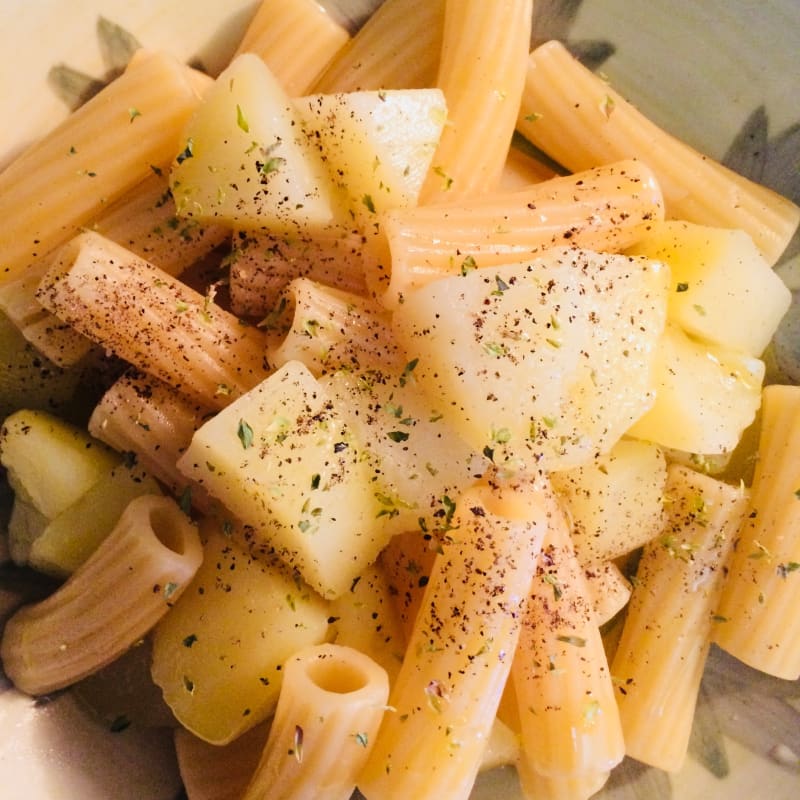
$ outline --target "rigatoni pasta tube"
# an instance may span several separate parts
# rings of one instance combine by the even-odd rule
[[[800,386],[772,385],[763,390],[761,432],[748,512],[738,533],[733,561],[726,579],[718,613],[722,621],[714,628],[714,641],[742,661],[769,674],[789,680],[800,678],[800,616],[797,611],[800,600],[800,442]]]
[[[301,360],[315,376],[339,369],[368,370],[393,364],[402,369],[402,354],[392,338],[389,313],[374,301],[304,278],[297,278],[291,282],[272,314],[268,317],[270,329],[274,329],[281,338],[274,346],[268,346],[268,361],[276,369],[291,360]]]
[[[118,243],[172,275],[176,276],[224,241],[229,233],[220,226],[202,225],[178,219],[166,178],[159,169],[100,213],[98,217],[88,222],[87,227]],[[39,284],[50,265],[51,254],[34,260],[19,278],[0,286],[0,306],[21,330],[26,339],[58,365],[67,366],[77,363],[92,347],[89,340],[42,307],[34,296]]]
[[[350,39],[348,31],[336,22],[322,5],[313,0],[261,0],[258,10],[248,26],[234,56],[244,53],[254,53],[263,59],[290,96],[299,96],[308,91],[328,63]]]
[[[385,671],[367,656],[352,648],[331,644],[324,644],[299,651],[286,662],[281,693],[263,756],[242,800],[305,800],[314,796],[331,800],[349,800],[355,787],[357,777],[373,745],[374,737],[386,709],[389,685]]]
[[[166,165],[177,151],[182,128],[199,102],[192,71],[170,56],[156,53],[140,57],[119,77],[73,114],[42,141],[24,153],[0,174],[0,283],[19,277],[31,261],[46,254],[76,233],[79,227],[97,215],[102,205],[112,202],[151,173],[151,168]]]
[[[572,776],[549,776],[536,772],[525,759],[519,759],[516,764],[522,795],[526,800],[587,800],[601,790],[608,780],[610,773],[606,771],[587,772]]]
[[[539,496],[546,491],[540,478],[533,486],[508,487],[474,486],[461,496],[441,535],[441,551],[436,558],[402,666],[390,696],[391,711],[385,716],[371,756],[357,784],[365,796],[392,800],[413,797],[417,800],[445,797],[455,800],[469,796],[509,670],[519,631],[520,616],[547,524],[546,509]]]
[[[532,771],[557,778],[570,778],[607,772],[624,758],[624,744],[609,668],[583,572],[572,547],[565,517],[554,502],[547,536],[531,586],[511,674],[518,705],[522,746],[521,760],[525,760]]]
[[[44,694],[67,686],[109,664],[148,632],[166,613],[183,593],[202,562],[202,546],[196,529],[174,501],[162,496],[145,495],[131,501],[112,532],[85,563],[53,594],[39,603],[21,609],[7,622],[0,648],[4,671],[20,690],[32,695]]]
[[[369,256],[362,235],[348,233],[341,235],[305,237],[282,236],[278,234],[245,232],[234,234],[231,258],[230,283],[231,307],[235,313],[245,316],[270,316],[282,292],[293,279],[305,277],[351,293],[366,295],[365,265]]]
[[[403,295],[440,277],[460,274],[476,267],[496,266],[527,258],[548,248],[568,246],[614,253],[634,243],[653,222],[664,217],[661,191],[651,170],[639,161],[623,161],[615,164],[541,182],[515,192],[466,199],[458,202],[389,211],[381,216],[381,224],[391,255],[391,266],[368,267],[366,276],[369,287],[390,307],[397,305]]]
[[[493,190],[499,181],[513,134],[525,79],[527,56],[529,51],[533,8],[532,0],[496,0],[490,4],[483,0],[449,0],[445,5],[443,37],[437,85],[444,92],[448,110],[448,120],[420,195],[420,203],[427,204]]]
[[[670,465],[665,492],[667,519],[663,532],[646,545],[640,561],[625,623],[612,665],[627,755],[667,771],[680,769],[687,751],[696,702],[728,556],[747,504],[746,491],[679,465]]]
[[[385,0],[373,13],[350,41],[340,50],[317,81],[314,92],[330,93],[399,88],[426,88],[435,85],[443,34],[445,0]]]
[[[263,333],[254,327],[246,325],[214,303],[212,295],[202,295],[133,253],[96,233],[86,232],[76,237],[61,249],[41,284],[37,296],[42,305],[79,331],[138,368],[169,384],[197,402],[212,408],[222,408],[266,377]]]
[[[789,243],[800,221],[800,208],[786,198],[737,174],[671,136],[649,120],[600,78],[580,63],[560,42],[550,41],[531,52],[517,127],[526,138],[566,168],[576,171],[629,158],[641,159],[652,168],[663,190],[668,217],[715,227],[745,230],[750,235],[767,261],[773,265]]]
[[[208,408],[189,399],[168,385],[146,374],[130,368],[105,392],[90,416],[88,427],[90,433],[119,452],[134,454],[145,469],[168,487],[177,496],[181,496],[189,483],[177,468],[176,462],[189,445],[193,434],[213,412]],[[194,507],[208,507],[208,499],[199,487],[192,485],[191,498]]]

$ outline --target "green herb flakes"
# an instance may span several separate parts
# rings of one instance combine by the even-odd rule
[[[249,124],[239,104],[238,103],[236,107],[237,117],[237,126],[243,131],[248,134],[249,130]]]
[[[244,449],[248,449],[252,447],[254,442],[254,433],[252,428],[244,419],[240,419],[238,424],[237,435]]]

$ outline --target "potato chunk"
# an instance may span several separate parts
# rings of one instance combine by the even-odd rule
[[[394,328],[414,367],[412,375],[449,421],[475,449],[508,468],[568,468],[610,449],[629,426],[649,408],[653,400],[652,370],[655,348],[665,324],[669,271],[659,263],[645,259],[559,248],[531,261],[473,270],[462,276],[440,279],[410,294],[394,314]]]

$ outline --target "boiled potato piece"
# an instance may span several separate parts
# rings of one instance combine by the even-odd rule
[[[646,236],[628,252],[665,261],[670,267],[672,278],[668,317],[691,335],[731,350],[739,350],[757,357],[763,353],[791,302],[791,293],[760,253],[745,231],[715,228],[679,221],[655,222]]]
[[[334,223],[340,208],[335,189],[319,153],[312,149],[303,133],[301,120],[290,100],[265,63],[254,54],[243,54],[235,59],[210,88],[185,130],[185,146],[171,172],[170,183],[179,215],[205,222],[218,222],[241,228],[260,228],[293,234],[325,229]]]
[[[276,550],[314,588],[325,596],[336,596],[347,590],[355,577],[374,560],[386,542],[381,504],[363,453],[345,419],[325,389],[302,363],[291,360],[260,384],[227,407],[199,428],[178,464],[182,472],[199,483]]]
[[[63,421],[47,412],[31,410],[20,410],[6,418],[0,431],[0,461],[7,469],[9,482],[17,496],[30,504],[47,519],[51,520],[71,505],[108,471],[121,461],[121,456],[82,429]]]
[[[753,422],[761,401],[761,388],[765,370],[763,362],[751,356],[694,340],[672,323],[667,329],[658,349],[656,368],[656,400],[652,408],[630,428],[629,435],[651,441],[668,448],[696,454],[713,454],[728,453],[735,448],[744,430]]]
[[[319,379],[346,417],[351,430],[360,442],[373,475],[376,495],[380,504],[380,514],[388,532],[399,533],[421,527],[432,532],[444,526],[453,514],[455,499],[487,469],[488,462],[461,438],[443,417],[438,407],[420,394],[416,386],[405,379],[405,366],[394,370],[372,369],[366,372],[343,370]]]
[[[21,566],[27,565],[32,545],[34,541],[46,527],[49,520],[30,503],[18,496],[14,498],[11,513],[8,524],[8,541],[9,555],[14,563]]]
[[[659,263],[645,259],[558,248],[528,262],[470,271],[465,275],[438,280],[409,295],[394,314],[393,327],[414,368],[410,374],[454,428],[478,451],[507,468],[567,468],[589,460],[595,453],[609,450],[629,426],[649,408],[653,400],[652,369],[655,349],[665,323],[669,271]]]
[[[587,463],[571,469],[551,473],[551,483],[561,498],[571,524],[572,540],[581,564],[601,562],[616,558],[637,548],[659,533],[664,523],[663,495],[667,474],[666,460],[660,448],[650,443],[624,438],[616,444],[609,453],[598,456]]]
[[[152,675],[180,723],[197,736],[213,744],[225,744],[273,714],[280,690],[283,662],[299,648],[322,642],[328,631],[328,610],[326,604],[300,581],[268,560],[256,560],[242,545],[238,534],[228,533],[220,522],[208,518],[201,522],[201,534],[206,541],[204,561],[187,590],[156,627],[153,635]]]
[[[438,89],[412,89],[372,91],[332,94],[318,94],[301,98],[295,101],[309,137],[324,156],[332,174],[348,197],[349,205],[357,217],[368,223],[384,210],[415,205],[446,120],[447,112],[443,93]]]
[[[27,559],[30,566],[41,572],[60,578],[66,578],[85,561],[113,529],[130,501],[144,494],[162,494],[158,482],[138,468],[119,463],[96,482],[74,503],[51,520],[32,541]]]

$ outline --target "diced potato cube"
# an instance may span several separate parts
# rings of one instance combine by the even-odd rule
[[[219,498],[238,519],[251,526],[322,595],[335,596],[348,589],[352,580],[376,557],[386,541],[385,522],[370,470],[360,446],[326,390],[302,363],[290,361],[261,383],[200,427],[178,465],[185,475],[199,482],[213,496]]]
[[[409,89],[310,95],[294,101],[310,138],[324,156],[334,178],[348,196],[350,208],[364,221],[375,220],[375,215],[392,208],[415,205],[446,120],[447,110],[443,93],[438,89]]]
[[[568,468],[610,449],[628,427],[648,409],[653,399],[652,369],[656,345],[665,324],[669,271],[659,263],[641,258],[596,253],[574,249],[554,249],[531,261],[469,271],[466,275],[439,279],[408,295],[394,314],[394,331],[415,367],[410,375],[471,446],[505,468]]]
[[[736,446],[744,430],[753,422],[761,401],[761,388],[765,370],[763,362],[746,354],[695,341],[675,325],[669,325],[658,348],[656,368],[656,401],[652,408],[629,429],[628,433],[634,437],[651,441],[665,447],[697,454],[717,454],[732,451]]]
[[[18,496],[14,498],[10,518],[8,524],[8,540],[9,554],[14,563],[21,566],[27,565],[31,548],[33,542],[42,532],[48,524],[48,519],[30,503]]]
[[[354,434],[362,444],[373,475],[376,494],[388,532],[399,533],[420,527],[432,532],[446,524],[453,512],[455,499],[473,483],[486,469],[488,462],[462,439],[443,417],[438,406],[422,396],[414,384],[406,380],[404,367],[385,372],[375,369],[365,373],[343,370],[319,379],[345,416]]]
[[[96,482],[121,460],[121,456],[83,430],[46,412],[21,409],[6,418],[0,431],[0,462],[7,468],[9,482],[17,495],[30,504],[49,521],[70,506]]]
[[[283,662],[298,649],[324,641],[328,628],[328,605],[300,581],[271,561],[254,558],[242,544],[241,531],[226,532],[216,520],[206,519],[201,522],[201,533],[206,540],[204,561],[187,590],[154,629],[152,675],[180,723],[197,736],[216,745],[226,744],[274,713],[280,691]]]
[[[681,221],[664,221],[654,224],[646,236],[628,252],[665,261],[670,267],[672,278],[668,317],[691,335],[731,350],[739,350],[757,357],[763,353],[791,302],[791,293],[760,253],[750,237],[743,231],[708,227]]]
[[[162,493],[156,480],[139,469],[121,464],[111,469],[96,482],[74,503],[51,520],[31,543],[28,562],[35,569],[58,578],[66,578],[85,561],[113,529],[130,501],[142,495]]]
[[[302,123],[291,101],[264,62],[254,54],[243,54],[235,59],[208,91],[185,131],[185,147],[171,173],[170,182],[178,213],[204,222],[218,222],[241,228],[259,228],[292,234],[325,228],[335,222],[339,207],[334,186],[319,154],[311,148],[302,130]]]
[[[664,523],[663,492],[667,474],[665,458],[659,447],[646,442],[623,439],[609,452],[573,469],[551,473],[551,483],[561,498],[571,524],[572,540],[581,564],[608,561],[632,551],[659,533]]]

